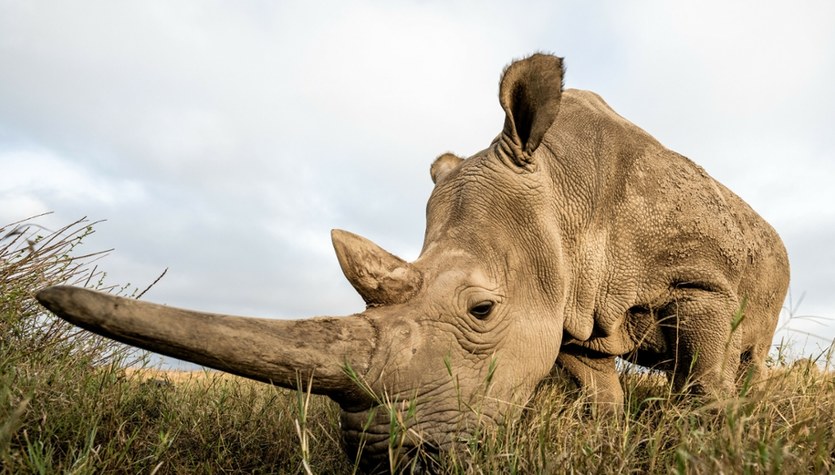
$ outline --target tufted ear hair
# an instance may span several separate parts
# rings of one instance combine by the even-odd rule
[[[500,83],[500,103],[506,115],[501,141],[509,148],[514,162],[521,167],[532,162],[532,155],[543,139],[547,131],[554,122],[559,111],[563,79],[563,70],[562,59],[555,56],[537,53],[525,59],[514,62],[506,68]]]
[[[464,159],[451,153],[445,153],[437,158],[430,167],[430,174],[434,183],[436,184],[446,176],[464,160]]]

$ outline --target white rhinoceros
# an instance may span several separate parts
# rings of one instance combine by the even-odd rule
[[[624,356],[642,365],[669,371],[677,388],[709,394],[727,393],[741,374],[762,369],[787,288],[790,264],[777,233],[742,200],[686,158],[670,150],[617,114],[594,92],[562,89],[562,59],[537,53],[506,68],[500,86],[500,103],[506,114],[503,130],[487,148],[465,159],[445,153],[430,168],[435,187],[428,203],[425,243],[418,259],[409,264],[361,237],[342,231],[333,231],[333,244],[345,275],[369,305],[362,314],[292,321],[213,315],[139,302],[73,287],[49,287],[36,295],[42,304],[69,322],[126,343],[280,386],[296,388],[298,375],[313,378],[313,391],[333,398],[342,408],[342,430],[347,452],[355,454],[362,445],[361,463],[368,471],[387,467],[391,415],[379,406],[388,400],[406,426],[404,448],[422,444],[444,450],[453,447],[459,434],[478,423],[501,422],[515,404],[524,403],[557,363],[601,406],[623,404],[614,359]]]

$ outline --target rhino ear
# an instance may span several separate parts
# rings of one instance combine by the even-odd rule
[[[343,230],[332,230],[332,241],[343,273],[369,306],[379,306],[404,302],[413,296],[420,288],[422,281],[421,273],[407,262],[389,253],[365,238]]]
[[[514,161],[519,167],[531,163],[533,153],[541,143],[545,134],[555,120],[559,111],[562,90],[563,72],[562,59],[553,55],[535,54],[528,58],[515,62],[506,68],[500,83],[500,103],[506,115],[502,137],[502,141],[509,146]]]
[[[463,159],[451,153],[445,153],[436,159],[431,166],[430,171],[433,183],[437,184],[442,179],[446,176],[463,161]]]

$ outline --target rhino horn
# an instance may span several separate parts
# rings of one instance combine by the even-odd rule
[[[283,387],[296,388],[301,377],[304,384],[313,377],[312,392],[325,394],[340,402],[361,402],[364,395],[346,371],[349,367],[358,375],[366,374],[375,343],[373,328],[367,320],[358,316],[338,318],[314,318],[303,320],[281,320],[261,318],[249,318],[196,312],[124,298],[82,288],[67,286],[54,286],[39,291],[36,296],[39,302],[64,320],[103,336],[148,350]]]
[[[509,148],[514,162],[521,167],[531,163],[533,153],[539,146],[547,131],[556,119],[560,106],[563,77],[562,59],[551,55],[535,54],[528,58],[512,63],[504,72],[500,85],[500,103],[506,115],[502,134],[503,144]]]
[[[433,183],[437,184],[441,180],[464,161],[462,158],[450,153],[445,153],[438,157],[433,163],[430,168],[430,173]]]
[[[340,230],[332,230],[332,241],[341,267],[345,276],[370,307],[400,303],[404,302],[413,296],[421,288],[422,278],[420,272],[407,262],[389,253],[367,239],[349,232]]]

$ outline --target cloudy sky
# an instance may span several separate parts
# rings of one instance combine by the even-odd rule
[[[362,234],[404,258],[415,259],[422,243],[424,207],[432,186],[428,170],[433,159],[445,150],[467,155],[484,148],[501,129],[503,117],[497,101],[499,72],[511,60],[540,50],[566,57],[566,86],[597,91],[620,113],[675,150],[695,160],[759,211],[783,236],[793,265],[791,296],[794,316],[835,317],[835,5],[830,1],[574,2],[500,2],[382,1],[330,2],[113,1],[51,2],[0,0],[0,221],[4,224],[47,211],[55,212],[38,222],[53,229],[81,217],[103,220],[85,250],[116,249],[102,264],[112,282],[146,286],[168,267],[168,274],[145,296],[147,300],[217,312],[278,317],[351,313],[362,309],[362,302],[341,274],[330,243],[329,229],[341,228]],[[803,331],[833,339],[835,321],[794,318],[780,335],[803,339]]]

